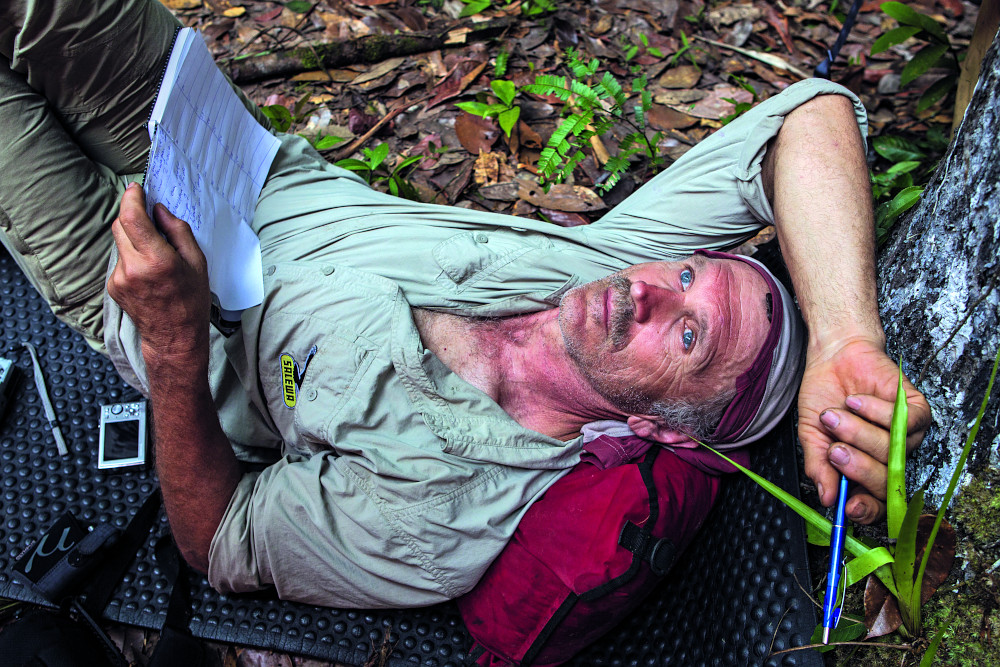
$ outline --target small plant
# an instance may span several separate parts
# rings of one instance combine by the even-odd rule
[[[730,78],[738,85],[745,90],[751,93],[752,97],[752,102],[739,102],[732,98],[721,98],[725,101],[732,103],[735,107],[734,112],[720,119],[721,125],[726,125],[745,113],[750,110],[753,106],[759,102],[759,95],[755,88],[748,82],[744,76],[734,74],[730,74]]]
[[[685,56],[696,69],[700,69],[693,53],[693,45],[684,31],[681,31],[681,40],[682,44],[680,49],[674,53],[669,62],[670,67],[671,66],[675,65],[681,56]]]
[[[941,99],[956,87],[959,73],[959,57],[943,28],[932,17],[918,12],[906,5],[899,2],[887,2],[880,5],[883,11],[901,25],[885,33],[876,40],[871,49],[873,55],[884,51],[913,37],[924,41],[928,44],[919,50],[901,71],[900,86],[906,86],[933,67],[943,66],[948,69],[947,73],[930,85],[917,102],[917,111],[925,110]]]
[[[520,7],[522,15],[529,16],[535,16],[547,12],[555,11],[556,7],[554,0],[522,0]],[[492,0],[461,0],[466,6],[459,14],[459,18],[469,17],[487,10],[493,5]],[[504,5],[508,6],[517,1],[515,0],[505,0]]]
[[[493,92],[499,102],[488,104],[480,101],[462,102],[455,104],[461,109],[469,113],[486,118],[495,117],[504,133],[509,137],[520,116],[520,108],[513,103],[517,92],[515,84],[505,80],[493,80],[490,85]]]
[[[641,47],[645,49],[648,54],[661,59],[665,56],[660,49],[656,47],[651,47],[649,40],[646,34],[640,33],[639,38],[641,43]],[[622,35],[625,46],[625,60],[628,61],[635,57],[640,52],[640,45],[628,43],[627,39]]]
[[[873,172],[871,177],[875,207],[875,222],[877,242],[881,246],[899,216],[917,203],[923,191],[923,187],[936,165],[936,160],[933,156],[941,153],[947,147],[948,137],[939,127],[933,127],[921,139],[913,140],[898,136],[884,135],[872,139],[872,146],[876,153],[891,164],[885,171]]]
[[[261,106],[260,110],[270,121],[275,130],[279,132],[288,132],[295,125],[302,123],[308,116],[310,109],[308,105],[311,94],[305,93],[296,101],[291,110],[280,104]],[[344,138],[331,135],[322,135],[310,136],[300,133],[299,135],[308,140],[317,151],[327,150],[344,141]]]
[[[542,181],[560,182],[571,174],[575,166],[584,159],[583,147],[593,136],[602,136],[617,122],[621,122],[633,129],[619,143],[617,154],[610,157],[604,166],[608,177],[598,187],[606,192],[614,186],[629,167],[631,155],[644,155],[653,167],[662,164],[662,158],[658,153],[656,146],[663,133],[658,131],[651,139],[646,134],[646,113],[652,105],[651,95],[646,89],[645,75],[636,76],[631,83],[631,94],[640,96],[637,102],[630,105],[629,97],[615,76],[607,72],[594,84],[590,83],[595,77],[600,64],[596,57],[587,63],[580,61],[579,53],[572,49],[567,49],[567,64],[573,73],[571,78],[544,74],[536,76],[535,82],[521,88],[526,92],[546,96],[554,96],[565,102],[569,114],[554,131],[540,156],[538,168]]]
[[[334,163],[338,166],[348,170],[362,173],[369,184],[385,181],[389,192],[394,195],[415,201],[420,201],[419,194],[414,186],[405,177],[406,172],[418,162],[424,159],[423,155],[411,156],[400,161],[391,171],[385,163],[389,153],[389,144],[381,143],[373,149],[365,147],[362,151],[365,159],[346,158]]]

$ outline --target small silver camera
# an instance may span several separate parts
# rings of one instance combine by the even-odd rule
[[[147,410],[145,401],[122,403],[101,406],[100,433],[98,469],[111,469],[142,465],[146,463],[147,440]]]

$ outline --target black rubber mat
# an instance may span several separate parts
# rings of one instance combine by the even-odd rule
[[[812,606],[798,584],[809,585],[802,521],[743,476],[730,476],[703,531],[664,584],[654,591],[639,609],[575,660],[576,665],[823,665],[820,656],[809,649],[767,658],[770,652],[806,644],[817,620]],[[10,576],[13,558],[67,509],[88,523],[110,521],[122,528],[156,484],[152,471],[97,471],[99,405],[139,398],[119,377],[109,363],[54,317],[5,252],[0,248],[0,275],[3,327],[0,354],[14,361],[21,378],[0,428],[3,524],[0,528],[0,597],[41,602]],[[454,604],[404,611],[340,611],[282,602],[263,596],[220,596],[201,579],[192,585],[192,633],[208,639],[297,653],[360,666],[388,632],[393,648],[389,664],[441,667],[462,665],[470,642]],[[152,557],[152,534],[104,613],[109,620],[150,628],[160,628],[170,592]],[[798,488],[790,425],[784,426],[782,437],[755,448],[753,467],[788,490]],[[30,356],[19,346],[26,341],[36,346],[70,455],[59,457],[32,379]],[[157,533],[167,530],[162,516]]]

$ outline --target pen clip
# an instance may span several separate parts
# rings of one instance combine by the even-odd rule
[[[841,590],[840,599],[833,613],[832,626],[834,629],[838,627],[843,605],[846,595],[846,590],[847,560],[845,556],[841,561],[842,570],[838,586]]]

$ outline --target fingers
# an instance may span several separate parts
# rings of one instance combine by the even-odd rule
[[[886,507],[885,503],[865,493],[855,493],[848,501],[846,507],[846,511],[848,518],[857,523],[868,525],[882,519],[885,515],[886,511]]]
[[[889,431],[894,403],[871,395],[856,394],[846,397],[845,404],[849,410],[839,409],[829,409],[820,414],[820,419],[835,439],[856,444],[869,453],[885,461],[888,453]],[[908,402],[907,435],[907,451],[911,450],[919,444],[930,422],[930,409],[922,396],[918,394],[913,402]]]
[[[154,208],[154,214],[157,224],[163,232],[170,244],[176,249],[178,253],[189,265],[198,266],[204,262],[204,256],[189,224],[173,215],[163,205],[158,203]]]
[[[858,449],[839,441],[831,447],[828,453],[828,458],[832,466],[851,480],[882,500],[886,498],[887,472],[887,466],[879,460]]]
[[[145,198],[142,188],[136,183],[130,183],[122,196],[119,213],[118,220],[122,230],[129,240],[132,247],[141,253],[151,250],[155,251],[164,242],[146,212],[145,205]]]
[[[830,441],[827,435],[805,428],[800,424],[800,432],[799,436],[803,451],[805,473],[814,482],[821,504],[826,507],[831,506],[836,500],[839,478],[839,473],[830,463],[827,456]]]

